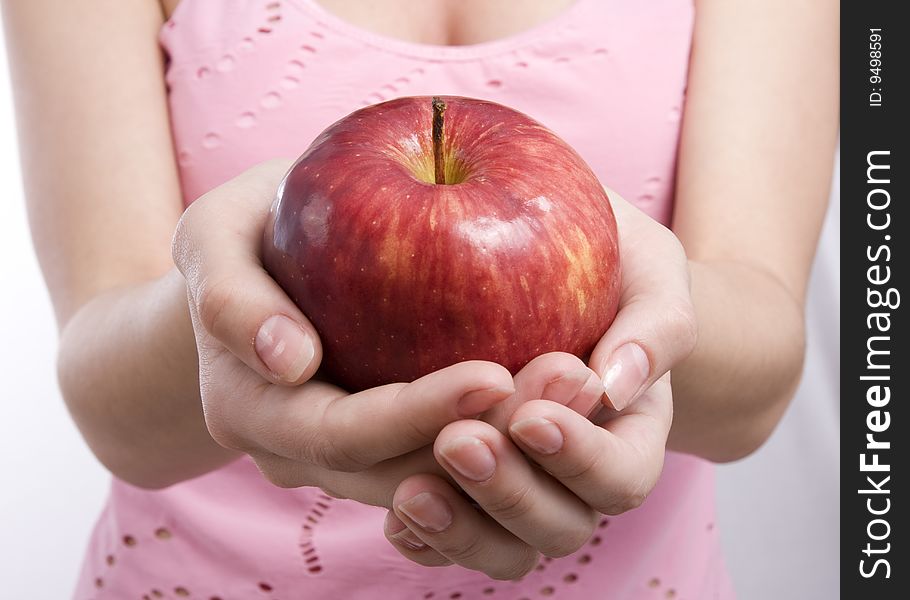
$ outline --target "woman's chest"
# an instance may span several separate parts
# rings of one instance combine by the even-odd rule
[[[554,17],[521,32],[486,42],[456,46],[419,43],[371,31],[339,16],[315,0],[185,0],[160,34],[161,43],[170,60],[167,73],[172,129],[187,202],[261,161],[278,156],[297,157],[331,123],[361,107],[404,96],[458,95],[491,100],[520,110],[548,126],[580,153],[601,180],[662,222],[669,220],[675,162],[693,19],[691,0],[577,0]]]
[[[452,0],[422,0],[418,3],[411,0],[317,0],[324,9],[353,25],[387,36],[411,42],[438,45],[466,45],[482,43],[506,37],[533,27],[550,19],[571,5],[575,0]],[[181,2],[191,2],[195,0],[160,0],[165,16],[169,18]],[[273,4],[280,8],[281,0],[275,0]]]

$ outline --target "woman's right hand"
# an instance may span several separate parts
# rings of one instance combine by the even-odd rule
[[[258,166],[196,200],[183,214],[173,240],[173,259],[186,279],[190,311],[198,349],[200,389],[206,425],[214,440],[223,446],[250,455],[268,480],[282,487],[316,486],[331,489],[339,472],[363,471],[381,462],[432,445],[439,431],[451,422],[479,415],[514,393],[513,379],[506,369],[493,363],[474,361],[461,363],[433,373],[408,384],[389,384],[350,395],[336,386],[310,379],[319,367],[322,349],[314,327],[264,269],[259,258],[263,230],[276,188],[292,162],[278,159]],[[431,452],[421,452],[420,463],[433,456]],[[380,499],[365,497],[359,500],[376,504]],[[380,472],[367,476],[382,479]]]

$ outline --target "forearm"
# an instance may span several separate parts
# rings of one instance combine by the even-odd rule
[[[174,268],[164,276],[151,282],[118,289],[95,298],[83,306],[68,322],[61,335],[58,369],[61,389],[69,409],[83,435],[98,458],[115,475],[131,483],[145,487],[162,487],[209,471],[230,461],[237,454],[216,444],[207,431],[200,401],[197,352],[187,304],[185,281]]]
[[[671,372],[674,401],[674,419],[668,445],[671,449],[695,454],[719,462],[739,459],[757,449],[767,438],[782,415],[798,384],[803,364],[804,344],[803,308],[773,276],[759,269],[737,262],[708,262],[690,261],[691,291],[698,324],[698,340],[692,355]]]

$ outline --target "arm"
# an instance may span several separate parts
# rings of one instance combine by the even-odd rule
[[[717,461],[733,460],[754,451],[768,436],[791,398],[800,377],[805,340],[803,313],[809,271],[825,207],[837,128],[837,6],[820,0],[799,3],[699,0],[690,84],[681,146],[674,235],[611,193],[619,227],[624,279],[620,313],[592,355],[590,365],[603,378],[608,406],[592,423],[570,408],[575,388],[552,394],[532,388],[529,402],[522,403],[510,417],[509,438],[525,455],[566,487],[555,490],[535,472],[517,468],[514,449],[497,431],[478,422],[458,422],[441,431],[435,447],[438,462],[487,514],[478,514],[455,489],[434,476],[410,477],[398,486],[385,533],[403,555],[427,565],[453,563],[508,577],[524,575],[536,561],[527,546],[554,557],[574,551],[594,526],[577,502],[610,515],[639,505],[660,474],[665,446]],[[555,513],[561,517],[555,527],[547,518]],[[666,374],[672,368],[672,399]],[[480,458],[485,445],[493,458]]]
[[[235,456],[211,441],[200,411],[195,345],[187,306],[185,284],[170,259],[170,243],[182,206],[169,131],[162,57],[155,38],[163,19],[157,1],[88,0],[76,3],[37,0],[2,3],[19,121],[20,142],[31,229],[61,331],[58,366],[62,393],[83,435],[99,459],[116,475],[139,485],[158,486],[207,471]]]
[[[4,20],[9,27],[31,222],[35,243],[62,331],[58,363],[62,393],[82,433],[99,459],[118,477],[142,487],[163,487],[212,470],[246,452],[270,481],[285,486],[328,485],[343,479],[351,497],[376,501],[403,477],[369,471],[373,465],[425,448],[448,422],[477,415],[511,394],[511,376],[502,366],[475,361],[449,367],[408,384],[387,385],[349,396],[329,384],[308,381],[321,360],[321,345],[311,324],[263,269],[258,257],[264,226],[275,191],[291,161],[276,160],[253,168],[206,194],[183,212],[172,155],[160,55],[154,39],[162,18],[154,0],[130,3],[101,0],[77,7],[44,1],[4,3]]]
[[[555,369],[559,355],[541,355],[514,378],[520,402],[497,407],[512,410],[507,434],[481,421],[461,421],[444,428],[433,445],[437,462],[483,512],[474,509],[459,491],[433,473],[408,477],[397,488],[386,523],[386,536],[405,557],[424,565],[458,564],[501,578],[521,577],[537,564],[536,552],[559,557],[576,550],[593,532],[596,512],[615,514],[639,506],[659,478],[666,446],[717,461],[732,460],[752,452],[767,438],[793,393],[801,371],[804,344],[803,309],[808,274],[825,206],[836,130],[837,52],[836,8],[820,1],[797,5],[701,0],[681,155],[675,224],[676,236],[610,192],[619,227],[624,276],[619,315],[591,356],[590,365],[603,380],[608,407],[587,419],[589,380],[568,365]],[[791,57],[799,55],[812,71],[793,71]],[[531,387],[521,383],[530,370],[539,370]],[[563,374],[554,380],[546,375],[550,367]],[[524,457],[544,468],[528,469]],[[786,94],[789,89],[800,90],[796,99]]]
[[[684,125],[681,143],[676,205],[673,226],[689,257],[692,296],[698,325],[698,340],[693,353],[672,372],[675,412],[669,447],[719,461],[734,460],[752,452],[766,440],[783,413],[798,384],[802,368],[805,338],[803,313],[809,273],[827,202],[838,123],[838,5],[824,0],[796,3],[699,0]]]
[[[522,577],[537,564],[537,551],[556,558],[577,550],[596,527],[596,512],[615,514],[639,506],[659,478],[668,437],[672,448],[716,460],[731,460],[753,451],[769,434],[794,390],[801,369],[804,339],[802,314],[806,282],[825,204],[836,126],[836,27],[820,1],[788,12],[780,1],[749,10],[745,1],[701,0],[676,213],[677,237],[611,192],[619,226],[624,279],[618,316],[589,361],[604,386],[557,353],[538,357],[515,376],[517,397],[493,410],[510,410],[508,429],[478,420],[454,422],[441,431],[434,446],[436,460],[447,472],[449,481],[431,472],[405,478],[396,490],[384,532],[403,556],[428,566],[456,563],[498,578]],[[788,53],[800,54],[817,69],[802,81],[790,71]],[[797,83],[806,86],[798,102],[787,102],[782,90]],[[790,20],[781,33],[772,19],[760,14],[764,9]],[[590,421],[586,416],[605,392],[607,407]],[[527,458],[543,469],[530,469]]]

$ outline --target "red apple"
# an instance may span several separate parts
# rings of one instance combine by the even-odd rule
[[[500,363],[514,373],[533,358],[548,351],[565,351],[586,359],[615,316],[621,283],[615,218],[603,188],[581,157],[556,135],[526,115],[493,102],[457,97],[412,97],[392,100],[356,111],[326,129],[294,165],[281,184],[264,234],[263,265],[315,325],[324,347],[323,374],[342,387],[355,391],[386,383],[411,380],[462,360],[481,359]]]

